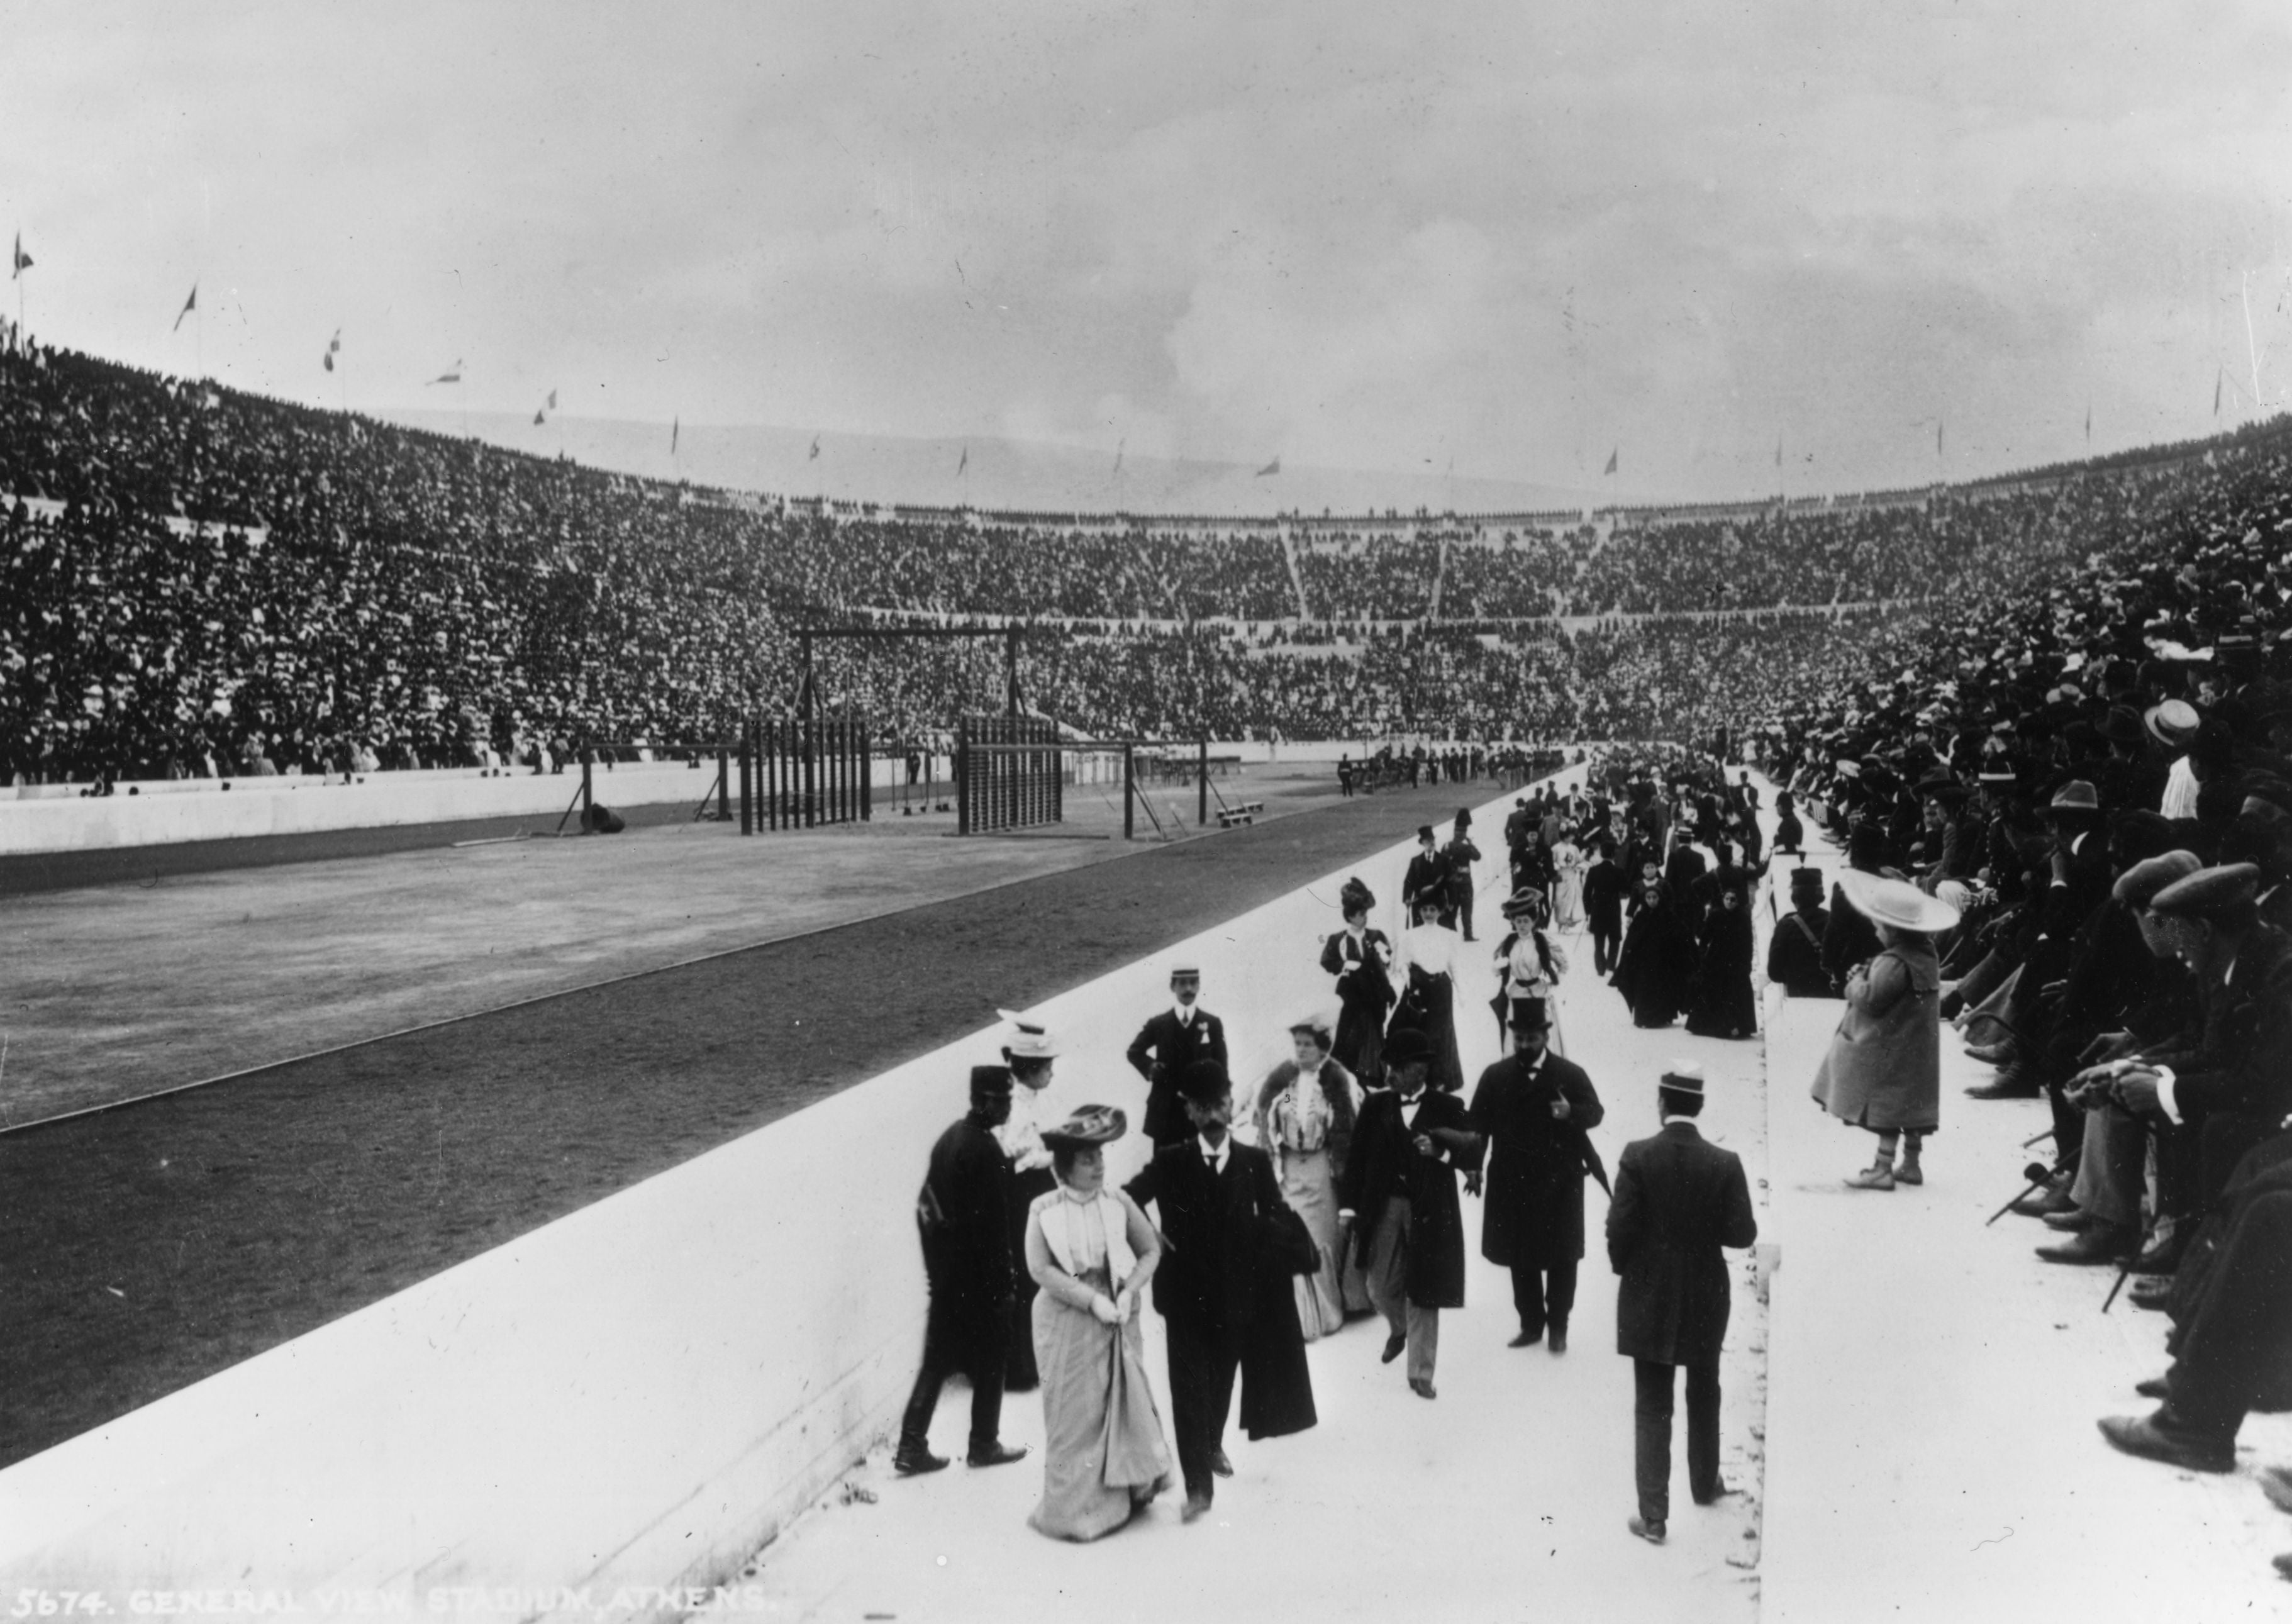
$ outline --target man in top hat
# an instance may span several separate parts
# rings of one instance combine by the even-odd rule
[[[944,1131],[932,1151],[929,1173],[917,1200],[917,1219],[930,1295],[923,1362],[903,1418],[893,1466],[901,1475],[936,1471],[949,1464],[928,1448],[928,1432],[946,1377],[961,1370],[973,1386],[968,1461],[978,1467],[1006,1464],[1022,1458],[1026,1450],[1000,1442],[999,1427],[1015,1273],[1010,1238],[1012,1171],[994,1131],[1009,1118],[1012,1077],[1004,1066],[974,1066],[970,1072],[970,1113]]]
[[[1509,1013],[1514,1051],[1483,1071],[1468,1108],[1468,1125],[1489,1143],[1481,1251],[1487,1260],[1510,1270],[1520,1330],[1508,1345],[1521,1349],[1545,1339],[1553,1354],[1564,1353],[1585,1241],[1585,1182],[1587,1172],[1606,1184],[1605,1170],[1588,1136],[1605,1114],[1596,1092],[1584,1070],[1549,1050],[1549,1010],[1545,998],[1514,998]]]
[[[1690,1489],[1697,1504],[1710,1504],[1730,1491],[1719,1469],[1720,1356],[1731,1311],[1731,1281],[1722,1248],[1750,1247],[1758,1232],[1743,1168],[1737,1155],[1704,1143],[1692,1120],[1703,1107],[1704,1080],[1699,1065],[1675,1061],[1658,1086],[1660,1132],[1626,1146],[1620,1158],[1606,1229],[1610,1262],[1620,1279],[1618,1297],[1618,1352],[1635,1363],[1635,1470],[1639,1511],[1628,1523],[1631,1532],[1654,1544],[1665,1541],[1668,1515],[1675,1367],[1685,1366]]]
[[[1221,1018],[1198,1006],[1201,974],[1196,965],[1187,961],[1173,967],[1170,982],[1174,1006],[1148,1019],[1126,1052],[1127,1061],[1150,1085],[1143,1121],[1144,1133],[1158,1146],[1182,1142],[1191,1132],[1179,1097],[1178,1080],[1195,1062],[1208,1060],[1223,1069],[1229,1063],[1226,1039]]]
[[[1177,1080],[1188,1131],[1182,1138],[1159,1147],[1148,1165],[1124,1189],[1140,1208],[1154,1206],[1166,1249],[1153,1281],[1154,1305],[1166,1320],[1173,1426],[1187,1495],[1184,1520],[1193,1522],[1213,1504],[1215,1477],[1232,1474],[1222,1443],[1237,1370],[1256,1311],[1265,1226],[1285,1208],[1271,1159],[1263,1150],[1238,1142],[1229,1131],[1233,1111],[1231,1086],[1223,1062],[1203,1058],[1188,1064]]]
[[[1424,825],[1417,829],[1418,849],[1412,856],[1403,877],[1401,901],[1408,919],[1414,922],[1418,903],[1430,896],[1444,911],[1448,906],[1448,865],[1432,825]],[[1442,925],[1453,928],[1453,916],[1441,918]]]
[[[2274,1134],[2292,1108],[2292,936],[2259,922],[2256,902],[2260,873],[2253,864],[2237,864],[2202,869],[2159,891],[2149,905],[2154,913],[2181,922],[2182,955],[2197,981],[2202,1022],[2191,1043],[2146,1053],[2115,1080],[2114,1095],[2127,1109],[2190,1125],[2199,1136],[2197,1209],[2210,1206],[2244,1151]]]
[[[1380,1360],[1388,1364],[1407,1350],[1408,1386],[1422,1398],[1434,1399],[1440,1308],[1464,1306],[1465,1260],[1457,1172],[1465,1172],[1468,1189],[1478,1190],[1482,1141],[1470,1127],[1463,1103],[1453,1095],[1426,1087],[1434,1051],[1431,1040],[1418,1029],[1404,1027],[1392,1035],[1384,1054],[1391,1087],[1370,1094],[1363,1104],[1338,1191],[1341,1223],[1351,1220],[1369,1297],[1389,1324],[1389,1337]]]

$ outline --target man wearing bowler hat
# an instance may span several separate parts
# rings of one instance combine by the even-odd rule
[[[1747,1248],[1756,1239],[1756,1223],[1739,1158],[1704,1142],[1692,1121],[1703,1107],[1704,1082],[1700,1067],[1675,1061],[1662,1075],[1658,1090],[1660,1132],[1626,1146],[1620,1158],[1606,1228],[1610,1263],[1618,1276],[1618,1351],[1635,1365],[1635,1472],[1639,1512],[1627,1523],[1631,1532],[1654,1544],[1665,1542],[1668,1515],[1675,1367],[1685,1366],[1690,1488],[1696,1503],[1707,1506],[1731,1491],[1719,1471],[1720,1354],[1731,1312],[1731,1283],[1723,1248]]]
[[[1549,1010],[1542,996],[1513,998],[1508,1017],[1515,1050],[1483,1071],[1470,1103],[1469,1124],[1489,1144],[1481,1251],[1487,1260],[1510,1270],[1520,1330],[1508,1345],[1521,1349],[1545,1339],[1551,1353],[1563,1353],[1585,1242],[1585,1180],[1588,1172],[1606,1184],[1605,1170],[1587,1135],[1604,1117],[1603,1106],[1584,1070],[1549,1050]]]
[[[1339,1189],[1340,1223],[1351,1220],[1369,1297],[1390,1327],[1381,1361],[1390,1363],[1407,1349],[1408,1386],[1421,1398],[1433,1399],[1441,1307],[1464,1307],[1465,1258],[1457,1171],[1465,1172],[1470,1190],[1478,1191],[1482,1145],[1457,1096],[1425,1086],[1434,1051],[1430,1038],[1415,1028],[1393,1032],[1384,1053],[1390,1087],[1370,1094],[1363,1104]]]
[[[1188,1065],[1176,1080],[1188,1134],[1158,1148],[1148,1166],[1124,1188],[1138,1208],[1155,1207],[1158,1228],[1167,1244],[1153,1282],[1154,1304],[1166,1321],[1173,1426],[1187,1496],[1183,1516],[1190,1523],[1211,1507],[1215,1477],[1232,1475],[1222,1442],[1238,1368],[1255,1310],[1263,1231],[1284,1203],[1269,1155],[1234,1139],[1229,1130],[1233,1111],[1231,1082],[1223,1062],[1201,1058]]]
[[[974,1066],[970,1071],[970,1113],[947,1129],[935,1143],[916,1211],[930,1295],[922,1366],[904,1415],[893,1466],[901,1475],[937,1471],[949,1463],[928,1450],[928,1432],[942,1386],[948,1376],[961,1370],[972,1385],[968,1461],[978,1467],[1020,1460],[1027,1451],[998,1441],[1015,1273],[1009,1229],[1012,1177],[1010,1164],[993,1131],[1010,1117],[1013,1080],[1005,1066]]]
[[[1174,966],[1170,978],[1173,1006],[1148,1019],[1126,1052],[1127,1060],[1150,1087],[1142,1125],[1145,1134],[1158,1147],[1184,1141],[1191,1132],[1180,1098],[1179,1079],[1197,1061],[1213,1061],[1223,1071],[1229,1061],[1223,1021],[1199,1006],[1200,971],[1191,959]]]

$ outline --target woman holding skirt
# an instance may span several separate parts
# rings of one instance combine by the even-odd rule
[[[1299,1325],[1306,1342],[1340,1329],[1348,1312],[1367,1313],[1371,1307],[1358,1261],[1341,1242],[1335,1185],[1342,1176],[1363,1095],[1360,1084],[1331,1054],[1333,1022],[1317,1013],[1290,1025],[1295,1057],[1274,1066],[1259,1089],[1252,1113],[1258,1145],[1273,1158],[1282,1196],[1303,1219],[1321,1256],[1318,1270],[1294,1277]]]
[[[1029,1212],[1025,1247],[1028,1270],[1039,1287],[1033,1311],[1033,1335],[1045,1419],[1045,1491],[1029,1523],[1052,1537],[1087,1542],[1119,1528],[1168,1483],[1171,1460],[1146,1374],[1138,1307],[1161,1255],[1154,1229],[1126,1195],[1105,1185],[1103,1147],[1126,1131],[1123,1111],[1091,1104],[1042,1136],[1052,1153],[1059,1187],[1037,1200]]]
[[[1460,941],[1457,932],[1439,923],[1440,905],[1428,897],[1415,904],[1416,923],[1403,933],[1397,950],[1396,976],[1401,994],[1388,1027],[1388,1034],[1405,1029],[1420,1030],[1433,1046],[1433,1059],[1428,1076],[1429,1086],[1442,1093],[1458,1093],[1464,1085],[1454,1013],[1455,970]]]

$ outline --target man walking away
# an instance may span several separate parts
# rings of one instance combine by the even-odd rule
[[[1635,1470],[1639,1511],[1626,1524],[1632,1533],[1653,1544],[1664,1543],[1667,1526],[1675,1367],[1685,1365],[1690,1488],[1698,1505],[1709,1505],[1731,1491],[1719,1475],[1719,1359],[1731,1310],[1729,1271],[1721,1248],[1748,1247],[1758,1232],[1742,1165],[1736,1155],[1705,1143],[1692,1121],[1703,1105],[1704,1080],[1699,1065],[1675,1061],[1658,1086],[1659,1133],[1626,1146],[1620,1159],[1606,1229],[1611,1264],[1618,1276],[1618,1352],[1635,1361]]]

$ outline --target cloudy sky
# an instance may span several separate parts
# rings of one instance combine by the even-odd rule
[[[471,409],[529,410],[553,387],[577,415],[933,436],[992,434],[1177,455],[1592,485],[1634,496],[1867,489],[2052,461],[2098,450],[2203,433],[2255,411],[2292,405],[2292,7],[2280,1],[1693,4],[1119,4],[499,5],[0,4],[0,230],[24,234],[29,326],[47,340],[311,401],[382,410],[450,403],[426,378],[461,360]],[[200,314],[168,331],[196,278]],[[319,365],[339,327],[342,374]]]

